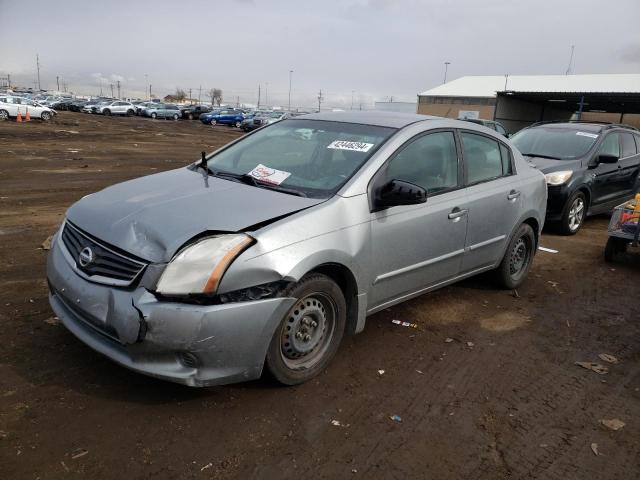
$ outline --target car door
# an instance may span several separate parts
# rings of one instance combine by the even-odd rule
[[[422,134],[405,143],[387,162],[377,174],[371,185],[383,184],[391,180],[402,180],[421,186],[427,190],[428,196],[426,203],[415,205],[396,206],[380,211],[371,213],[372,258],[376,260],[371,293],[371,303],[378,306],[453,278],[459,273],[464,247],[467,224],[467,199],[462,180],[459,158],[454,132],[450,129]]]
[[[620,196],[621,187],[619,173],[619,162],[615,164],[598,163],[596,167],[591,170],[593,176],[591,205],[595,206],[601,204],[609,202]],[[611,155],[620,158],[620,132],[608,132],[596,152],[595,160],[601,154]]]
[[[637,182],[640,165],[640,153],[636,144],[633,134],[626,132],[621,132],[620,136],[621,140],[621,157],[618,163],[618,170],[621,198],[625,198],[633,196]]]
[[[512,232],[522,213],[521,182],[514,169],[510,148],[494,137],[477,132],[467,131],[460,131],[468,204],[468,223],[464,254],[461,271],[466,273],[494,265],[499,262]]]

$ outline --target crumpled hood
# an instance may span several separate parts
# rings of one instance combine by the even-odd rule
[[[214,177],[204,177],[201,170],[195,171],[185,168],[181,168],[120,183],[83,198],[71,206],[67,213],[67,219],[83,230],[99,239],[150,262],[167,262],[184,243],[198,234],[207,231],[238,232],[253,225],[295,212],[323,202],[323,199],[304,198]]]

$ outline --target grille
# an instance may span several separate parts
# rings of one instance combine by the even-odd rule
[[[119,252],[113,247],[107,246],[66,222],[61,237],[63,242],[78,270],[97,282],[119,285],[129,285],[147,265],[142,261],[134,259]],[[85,266],[80,263],[80,254],[87,247],[92,251],[92,259]]]

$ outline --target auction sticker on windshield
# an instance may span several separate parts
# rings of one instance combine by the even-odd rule
[[[363,152],[367,152],[375,145],[370,143],[358,142],[350,141],[336,140],[327,146],[327,148],[334,149],[354,151]]]
[[[291,175],[291,172],[282,171],[270,168],[262,164],[260,164],[248,173],[252,176],[252,177],[259,181],[276,185],[279,185]]]
[[[583,136],[591,138],[598,138],[598,135],[596,134],[584,132],[579,131],[575,133],[577,134],[575,135],[582,136]]]

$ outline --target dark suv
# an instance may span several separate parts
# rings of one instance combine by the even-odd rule
[[[511,139],[518,149],[545,174],[548,187],[547,222],[558,223],[562,234],[571,235],[577,233],[587,215],[609,212],[613,207],[634,195],[640,188],[640,130],[626,125],[585,122],[550,122],[535,124],[518,132]]]

